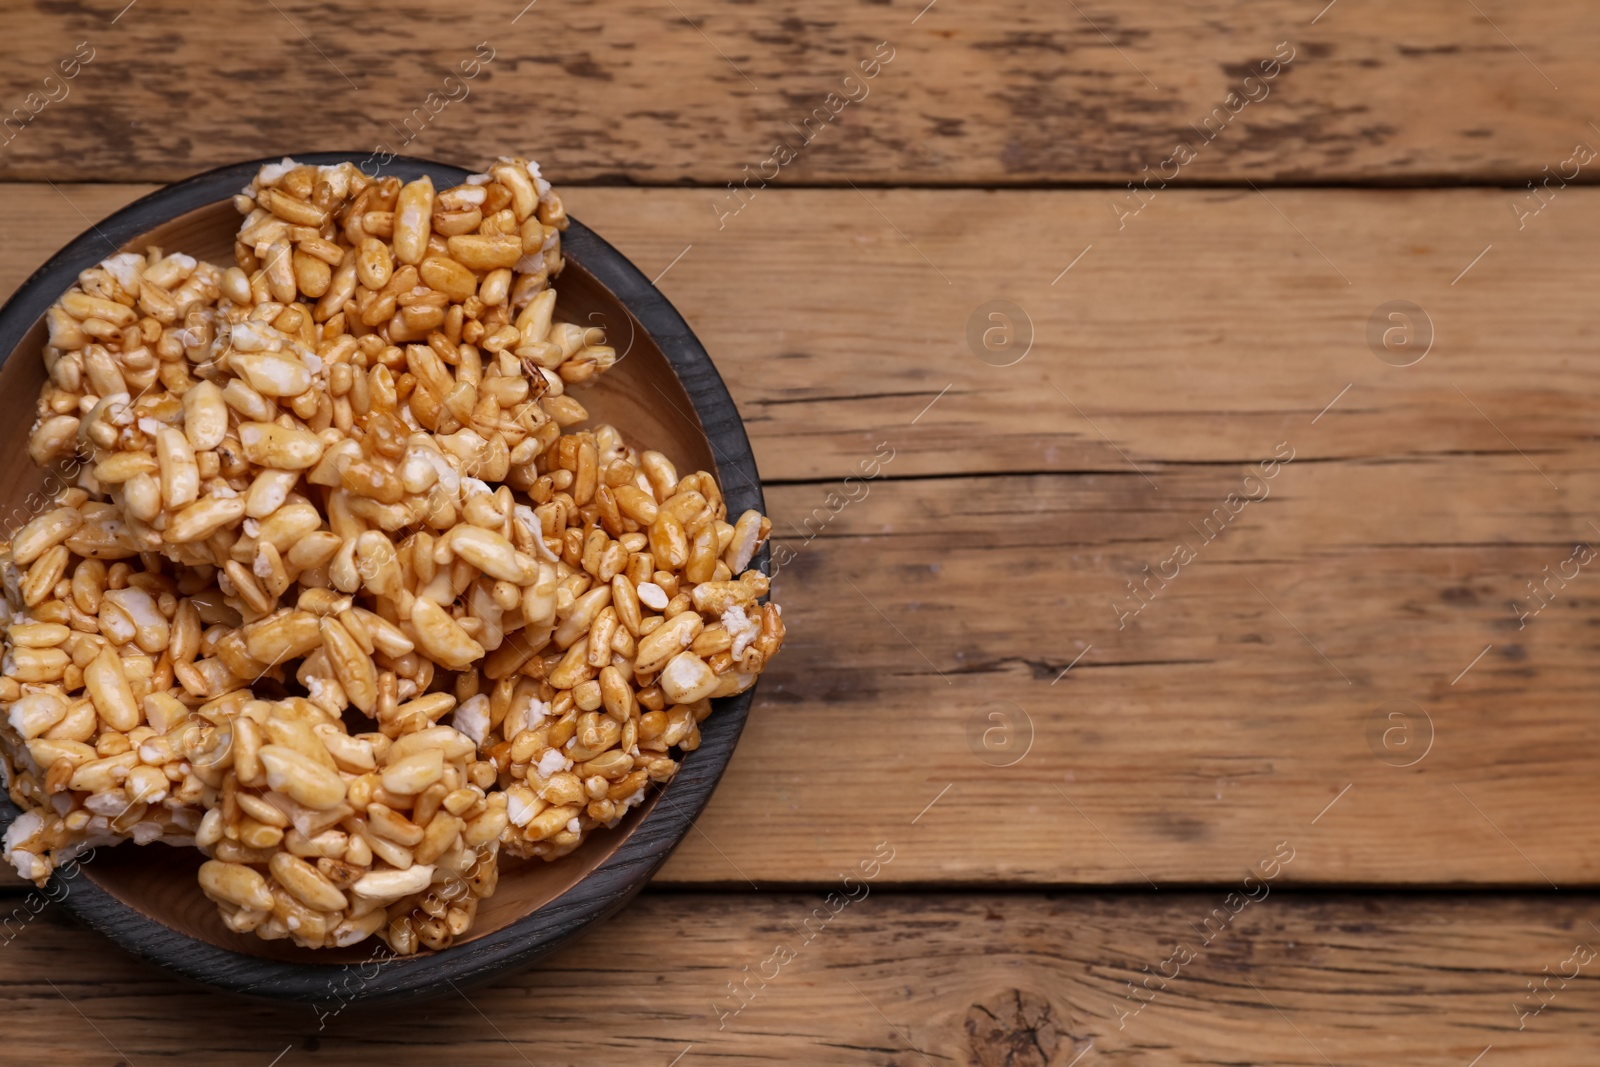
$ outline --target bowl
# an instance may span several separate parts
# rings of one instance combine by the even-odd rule
[[[617,911],[640,890],[688,832],[730,760],[753,699],[754,690],[716,701],[698,749],[686,755],[674,780],[654,792],[610,831],[597,832],[572,854],[553,862],[504,858],[497,892],[482,903],[470,932],[445,950],[395,958],[376,937],[346,949],[310,950],[228,931],[197,885],[198,851],[157,845],[104,848],[52,876],[48,892],[76,917],[135,955],[196,981],[230,992],[305,1002],[399,1001],[450,992],[519,969]],[[600,325],[623,358],[607,373],[577,393],[595,421],[615,423],[634,444],[662,451],[682,470],[704,469],[717,474],[731,514],[764,507],[756,465],[738,411],[704,348],[671,304],[632,263],[575,218],[561,240],[566,265],[558,280],[558,314],[567,321]],[[213,170],[146,196],[91,227],[35,272],[0,310],[0,424],[13,426],[13,447],[0,461],[0,524],[9,528],[28,495],[42,488],[47,473],[33,466],[23,444],[45,376],[40,353],[46,333],[42,315],[83,270],[120,251],[142,251],[151,244],[230,266],[239,216],[230,202],[268,159]],[[460,184],[470,171],[430,161],[396,156],[378,171],[409,181],[428,174],[438,189]],[[315,153],[295,157],[309,165],[370,160],[362,154]],[[0,825],[9,825],[18,810],[1,798]],[[765,547],[756,564],[767,570]]]

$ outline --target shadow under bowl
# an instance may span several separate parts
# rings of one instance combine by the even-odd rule
[[[204,858],[196,850],[126,844],[98,850],[53,876],[46,892],[81,920],[132,953],[191,979],[231,992],[306,1002],[400,1001],[447,993],[519,969],[618,910],[644,885],[688,832],[730,759],[753,699],[754,690],[716,701],[698,749],[686,755],[676,777],[629,812],[616,828],[597,831],[577,851],[555,862],[503,858],[497,892],[481,903],[473,929],[446,950],[395,958],[376,937],[346,949],[309,950],[228,931],[198,886],[195,873]],[[602,327],[622,358],[591,385],[574,389],[595,423],[612,423],[635,445],[665,453],[681,469],[714,471],[733,515],[764,506],[753,454],[734,404],[707,353],[675,309],[632,263],[575,219],[562,239],[565,267],[557,282],[559,319]],[[45,340],[44,311],[86,269],[119,251],[177,250],[222,266],[231,265],[239,216],[230,202],[268,159],[217,169],[146,196],[103,220],[50,259],[0,309],[0,424],[13,426],[14,447],[0,461],[0,522],[9,537],[68,482],[32,464],[23,445],[45,375],[40,353]],[[408,181],[427,174],[441,190],[465,180],[468,170],[400,156],[379,171]],[[296,157],[305,164],[361,162],[360,154],[322,153]],[[9,825],[18,810],[0,798],[0,826]],[[757,565],[767,568],[765,548]]]

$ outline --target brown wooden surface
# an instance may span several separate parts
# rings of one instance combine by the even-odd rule
[[[707,0],[673,4],[511,0],[453,5],[280,2],[274,4],[98,0],[0,15],[0,104],[21,107],[57,63],[87,41],[94,57],[0,154],[0,177],[163,180],[269,152],[398,148],[414,111],[412,153],[470,165],[496,146],[537,152],[562,182],[694,183],[720,189],[763,160],[834,93],[857,97],[783,169],[779,182],[985,185],[1096,182],[1119,186],[1167,159],[1188,130],[1240,89],[1250,67],[1286,41],[1296,57],[1182,172],[1180,181],[1525,181],[1566,158],[1577,141],[1591,140],[1600,29],[1583,0],[1526,5],[1504,0],[1340,0],[1318,18],[1323,1],[1090,0],[1079,5],[828,0],[799,7]],[[862,88],[842,82],[883,41],[893,61]],[[443,80],[484,41],[495,57],[464,85]]]
[[[343,1008],[334,993],[318,1006],[276,1006],[227,998],[168,980],[46,910],[0,951],[7,1015],[7,1063],[148,1064],[469,1063],[513,1067],[589,1064],[826,1064],[892,1067],[1060,1067],[1071,1062],[1179,1065],[1467,1064],[1482,1054],[1484,1067],[1588,1067],[1598,1041],[1594,897],[1332,899],[1271,893],[1224,924],[1214,916],[1228,889],[1207,893],[1064,896],[899,895],[874,891],[822,923],[820,895],[647,894],[615,920],[529,974],[492,988],[467,990],[400,1013]],[[1170,982],[1138,1010],[1126,987],[1169,961]],[[1577,972],[1565,985],[1551,978],[1542,1012],[1527,983]],[[333,976],[333,990],[360,984],[355,971]],[[727,988],[749,977],[743,1010]],[[1178,969],[1180,946],[1196,956]]]
[[[768,488],[789,634],[718,795],[653,889],[611,923],[524,977],[395,1015],[245,1005],[171,983],[45,907],[0,947],[8,1061],[77,1064],[367,1062],[1093,1065],[1100,1056],[1147,1064],[1590,1064],[1594,1057],[1592,961],[1533,1017],[1535,983],[1599,937],[1594,710],[1600,600],[1589,565],[1519,627],[1526,586],[1598,538],[1594,317],[1600,192],[1558,185],[1540,212],[1525,185],[1600,140],[1592,6],[1503,0],[992,3],[509,2],[460,8],[93,2],[0,13],[0,119],[84,40],[96,57],[0,154],[0,292],[92,221],[159,183],[240,158],[315,149],[402,148],[403,124],[481,40],[496,56],[403,150],[472,166],[503,150],[534,153],[580,217],[656,278],[709,348],[745,417]],[[1122,1030],[1125,984],[1158,967],[1281,841],[1296,851],[1272,887]],[[729,982],[756,972],[880,841],[896,858],[742,1013],[717,1029]],[[869,88],[736,214],[726,186],[757,167],[881,40],[895,51]],[[1163,190],[1128,193],[1283,40],[1296,58]],[[1411,367],[1368,340],[1375,311],[1398,300],[1425,310],[1433,346]],[[1296,456],[1213,542],[1194,532],[1282,441]],[[1119,629],[1130,588],[1184,540],[1198,555]],[[973,345],[996,301],[1033,345],[1016,364]],[[0,907],[32,912],[39,900],[0,878]]]

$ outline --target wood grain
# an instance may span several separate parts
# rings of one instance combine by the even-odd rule
[[[1073,1061],[1178,1065],[1467,1064],[1492,1044],[1484,1064],[1568,1067],[1591,1064],[1597,1040],[1593,896],[1308,898],[1273,891],[1223,923],[1225,892],[1121,896],[904,896],[874,890],[831,916],[821,895],[646,894],[620,916],[527,975],[409,1009],[405,1016],[340,1007],[340,981],[360,982],[359,971],[333,975],[331,994],[318,1007],[265,1005],[209,993],[164,977],[61,920],[51,905],[0,951],[0,986],[7,990],[7,1060],[75,1067],[113,1063],[268,1064],[465,1062],[515,1067],[607,1063],[694,1067],[712,1063],[996,1067],[1061,1067]],[[1127,988],[1160,971],[1180,946],[1194,953],[1165,986],[1153,979],[1141,1010]],[[1546,978],[1546,970],[1577,977],[1549,984],[1541,1013],[1520,1016],[1539,1004],[1526,985]],[[1589,945],[1587,968],[1573,953]],[[741,1005],[728,985],[747,988]]]
[[[702,192],[581,188],[568,191],[574,212],[654,277],[707,345],[745,417],[765,480],[842,480],[886,440],[897,451],[886,477],[998,472],[1148,470],[1157,484],[1163,465],[1251,462],[1291,437],[1305,458],[1368,461],[1400,455],[1471,463],[1471,454],[1524,452],[1561,487],[1563,471],[1583,468],[1599,403],[1590,392],[1591,292],[1600,279],[1591,251],[1600,241],[1600,191],[1569,189],[1518,231],[1510,192],[1308,191],[1163,193],[1118,233],[1106,192],[787,191],[756,201],[721,234],[701,220]],[[0,286],[8,288],[92,220],[150,187],[19,185],[0,204],[0,230],[9,251]],[[1380,304],[1408,300],[1427,311],[1435,337],[1427,358],[1406,369],[1379,362],[1368,345],[1369,323]],[[966,333],[978,307],[994,299],[1015,303],[1032,321],[1033,348],[1014,366],[991,367],[970,350]]]
[[[893,878],[960,883],[1206,881],[1230,878],[1266,840],[1315,835],[1292,879],[1352,883],[1593,883],[1594,740],[1585,707],[1596,684],[1596,595],[1581,574],[1521,630],[1512,600],[1596,533],[1515,457],[1478,457],[1454,473],[1438,460],[1289,464],[1214,542],[1195,532],[1242,483],[1240,468],[1192,468],[1163,474],[1159,494],[1134,475],[902,480],[868,484],[869,495],[839,511],[813,541],[788,536],[774,557],[796,556],[775,582],[794,636],[765,681],[741,747],[708,811],[665,875],[690,882],[720,870],[730,883],[807,879],[837,856],[884,836],[913,838]],[[1171,560],[1180,541],[1198,553],[1119,630],[1119,614],[1137,608],[1126,583]],[[785,533],[823,503],[822,487],[770,488],[772,514]]]
[[[763,682],[741,744],[706,813],[660,877],[670,883],[768,886],[827,882],[845,857],[884,839],[905,843],[888,881],[957,884],[1190,883],[1232,879],[1274,840],[1308,841],[1290,880],[1331,883],[1594,885],[1599,879],[1593,841],[1595,740],[1585,708],[1598,683],[1594,633],[1600,609],[1588,570],[1520,632],[1511,605],[1527,578],[1569,557],[1572,541],[1595,539],[1545,503],[1520,513],[1537,479],[1516,457],[1492,457],[1453,476],[1428,461],[1384,465],[1292,464],[1210,545],[1185,526],[1205,519],[1241,481],[1239,472],[1205,468],[1165,475],[1158,495],[1134,475],[883,481],[838,514],[811,544],[792,536],[778,544],[797,553],[775,583],[793,636]],[[1185,536],[1201,553],[1121,631],[1112,604],[1128,606],[1125,580],[1162,561]],[[822,503],[819,486],[769,488],[768,501],[781,527]],[[1007,749],[1006,729],[1032,747]]]
[[[808,5],[572,0],[459,6],[92,0],[0,16],[0,182],[1,293],[95,219],[149,189],[155,183],[268,152],[385,148],[477,167],[499,150],[535,153],[574,211],[659,282],[710,350],[745,418],[767,485],[789,634],[719,791],[652,891],[526,976],[394,1013],[341,1006],[358,973],[336,971],[318,1008],[239,1001],[183,984],[118,951],[0,872],[0,986],[7,994],[6,1062],[78,1065],[163,1063],[834,1064],[1093,1067],[1098,1057],[1161,1065],[1589,1065],[1596,1042],[1593,945],[1600,944],[1593,713],[1600,609],[1588,565],[1540,605],[1527,590],[1598,538],[1592,314],[1600,193],[1553,183],[1543,206],[1526,188],[1595,140],[1600,16],[1591,5],[1325,0],[1091,0],[1072,5],[826,0]],[[1227,98],[1282,41],[1295,56],[1247,107]],[[797,152],[764,188],[758,174],[781,138]],[[77,50],[94,56],[68,82],[44,80]],[[842,81],[861,60],[893,50],[873,79]],[[1319,894],[1326,885],[1406,886],[1416,892]],[[1212,137],[1194,128],[1220,107],[1239,113]],[[446,81],[483,41],[477,77]],[[1195,157],[1159,180],[1181,142]],[[1294,449],[1270,480],[1255,465]]]
[[[781,184],[1122,184],[1163,168],[1181,142],[1198,154],[1177,172],[1177,182],[1525,182],[1567,158],[1575,143],[1593,139],[1587,107],[1600,85],[1591,57],[1600,43],[1600,16],[1581,0],[1545,3],[1343,0],[1326,12],[1307,0],[1264,0],[1243,10],[1224,0],[1093,0],[1076,10],[1009,0],[980,4],[831,0],[799,6],[708,0],[674,6],[631,1],[461,4],[448,15],[415,0],[383,5],[227,2],[94,0],[89,4],[39,5],[0,34],[0,114],[20,107],[31,120],[0,135],[0,179],[166,180],[265,152],[399,148],[465,165],[509,149],[534,151],[559,181],[723,186],[764,171]],[[1283,42],[1296,58],[1265,86],[1243,80]],[[883,42],[894,59],[867,82],[843,80]],[[445,80],[482,42],[493,57],[472,79]],[[1239,113],[1210,141],[1194,130],[1218,107]],[[788,165],[764,164],[782,138],[798,153]],[[93,58],[63,82],[57,65],[76,54]]]
[[[661,877],[677,884],[816,884],[833,876],[840,856],[911,835],[888,879],[907,883],[1178,884],[1231,879],[1268,842],[1316,835],[1287,878],[1336,883],[1595,885],[1600,878],[1588,814],[1600,800],[1586,708],[1596,685],[1597,600],[1586,569],[1521,628],[1513,600],[1534,608],[1525,586],[1594,538],[1593,400],[1586,394],[1583,236],[1593,229],[1600,200],[1577,191],[1548,210],[1567,210],[1567,227],[1496,247],[1455,289],[1438,279],[1439,347],[1414,368],[1393,368],[1337,329],[1344,286],[1265,206],[1202,192],[1156,204],[1191,229],[1167,250],[1173,264],[1201,262],[1206,235],[1228,266],[1260,260],[1243,275],[1151,263],[1152,314],[1126,322],[1101,309],[1135,274],[1085,272],[1053,323],[1093,314],[1084,331],[1163,338],[1164,349],[1074,341],[1068,352],[1086,362],[1081,403],[1151,477],[1148,483],[1081,419],[1056,417],[1057,452],[1032,442],[1032,474],[974,476],[990,455],[1001,468],[1017,429],[1056,395],[1037,383],[945,397],[912,427],[909,422],[937,391],[885,400],[885,383],[928,377],[923,347],[880,326],[870,350],[815,313],[815,292],[777,291],[784,266],[697,246],[662,282],[709,346],[748,418],[765,475],[829,479],[768,487],[792,639],[763,684],[746,735],[708,812]],[[1361,253],[1366,211],[1459,241],[1486,194],[1316,194],[1290,205],[1343,253]],[[679,193],[584,189],[581,215],[650,270]],[[17,263],[39,260],[79,223],[55,191],[21,186],[0,221]],[[853,299],[840,279],[818,278],[848,308],[902,300],[916,312],[935,305],[899,274],[861,274]],[[1010,768],[982,744],[997,700],[1017,705],[1035,730],[1028,756]],[[779,401],[804,379],[770,358],[807,336],[809,374],[833,400],[821,418]],[[854,193],[783,193],[814,233],[867,208]],[[1197,555],[1132,618],[1128,583],[1169,562],[1182,539]],[[951,194],[900,194],[922,210],[982,199],[1068,203],[1089,194]],[[896,450],[874,480],[842,482],[879,440]],[[794,262],[820,264],[822,241],[775,228]],[[1267,483],[1243,480],[1282,440],[1296,455]],[[62,189],[91,216],[130,190]],[[1269,490],[1208,543],[1229,494],[1259,493]],[[1011,245],[993,245],[995,270],[1018,270]],[[1431,723],[1435,744],[1414,767],[1407,763]],[[1317,411],[1356,374],[1362,379],[1324,416]],[[743,278],[739,300],[729,300],[726,277]]]
[[[1251,462],[1288,437],[1314,459],[1457,455],[1519,448],[1543,466],[1581,465],[1600,405],[1589,386],[1600,196],[1589,189],[1564,191],[1519,231],[1510,192],[1298,190],[1165,192],[1118,230],[1109,192],[793,191],[754,201],[723,233],[694,224],[698,192],[580,189],[570,195],[574,211],[652,273],[693,245],[660,281],[719,362],[742,408],[766,479],[841,479],[886,439],[898,452],[889,476],[1038,471],[1158,472],[1166,465]],[[1367,338],[1376,311],[1393,300],[1419,304],[1432,323],[1433,347],[1421,363],[1401,368],[1377,359]],[[1010,367],[980,360],[984,331],[1015,346],[989,356],[1001,364],[1022,354],[1031,321],[1032,348]],[[1008,320],[986,318],[991,302],[1009,302]]]

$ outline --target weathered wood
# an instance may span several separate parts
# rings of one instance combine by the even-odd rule
[[[793,636],[764,684],[740,749],[700,826],[665,872],[687,882],[720,870],[729,883],[805,879],[839,853],[913,825],[918,835],[893,877],[958,882],[1183,882],[1231,878],[1260,841],[1308,832],[1324,807],[1352,788],[1316,825],[1328,847],[1307,852],[1292,878],[1341,882],[1595,883],[1592,817],[1600,796],[1591,765],[1597,600],[1584,570],[1521,630],[1514,599],[1534,609],[1525,581],[1554,571],[1597,532],[1515,455],[1368,464],[1294,461],[1264,483],[1231,466],[1172,469],[1155,492],[1136,475],[910,480],[863,484],[867,495],[828,517],[824,486],[769,488],[783,569],[775,585]],[[1272,491],[1207,544],[1228,493]],[[1197,553],[1165,586],[1142,569],[1171,573],[1180,542]],[[823,532],[808,544],[790,524],[810,521]]]
[[[1232,879],[1265,841],[1317,835],[1287,877],[1298,882],[1595,885],[1592,813],[1600,799],[1591,764],[1590,697],[1600,680],[1592,639],[1600,614],[1588,569],[1520,631],[1513,599],[1532,609],[1524,581],[1570,558],[1573,540],[1595,540],[1583,521],[1536,494],[1542,482],[1513,455],[1452,472],[1426,460],[1375,466],[1294,461],[1209,545],[1192,529],[1243,484],[1239,469],[1193,468],[1168,473],[1155,494],[1135,475],[880,481],[833,517],[811,543],[787,533],[774,554],[789,561],[775,582],[792,637],[764,680],[741,744],[708,810],[660,878],[684,884],[816,884],[835,875],[839,855],[912,834],[887,879],[898,882],[1177,884]],[[1120,631],[1115,607],[1133,610],[1125,581],[1159,565],[1184,538],[1199,554]],[[781,531],[823,504],[821,486],[776,486],[767,496]]]
[[[1404,371],[1379,362],[1319,293],[1326,266],[1291,231],[1240,235],[1237,199],[1197,193],[1153,205],[1188,220],[1170,259],[1203,264],[1202,239],[1222,266],[1138,281],[1131,262],[1112,275],[1070,274],[1082,284],[1144,285],[1158,312],[1120,325],[1099,305],[1120,291],[1089,288],[1053,315],[1095,315],[1099,337],[1167,334],[1166,347],[1072,343],[1092,419],[1136,451],[1157,490],[1079,420],[1055,419],[1060,451],[1031,445],[1037,476],[903,478],[1006,464],[1015,429],[1055,396],[1036,384],[995,387],[988,420],[967,414],[955,388],[914,426],[905,425],[932,396],[835,402],[819,420],[778,402],[750,422],[764,474],[835,479],[768,488],[792,638],[762,686],[749,729],[705,817],[661,877],[676,883],[813,884],[832,875],[840,847],[862,848],[905,826],[949,784],[888,877],[907,882],[1133,883],[1230,879],[1262,842],[1302,830],[1347,784],[1353,787],[1315,826],[1331,843],[1295,865],[1296,881],[1595,885],[1592,812],[1600,797],[1589,763],[1597,601],[1586,568],[1521,630],[1513,600],[1534,608],[1525,583],[1561,569],[1576,542],[1600,538],[1583,503],[1595,491],[1580,249],[1600,202],[1577,192],[1553,205],[1572,225],[1497,246],[1454,290],[1438,275],[1451,341]],[[920,375],[919,346],[885,328],[891,313],[863,310],[826,322],[815,289],[779,289],[796,262],[846,308],[934,304],[900,275],[862,272],[853,298],[823,270],[828,212],[867,211],[853,193],[796,193],[790,247],[786,268],[735,245],[693,249],[662,282],[710,347],[746,416],[803,381],[770,356],[802,333],[820,341],[806,360],[823,396],[867,396],[896,375]],[[1397,243],[1436,230],[1459,244],[1485,194],[1320,194],[1295,206],[1321,238],[1359,252],[1361,236],[1403,224]],[[582,215],[646,266],[665,263],[672,193],[581,189]],[[1,219],[16,261],[39,261],[75,227],[50,189],[19,188]],[[1006,769],[981,744],[996,699],[1025,708],[1037,737],[1026,759]],[[1243,461],[1267,460],[1281,440],[1296,454],[1212,544],[1200,542],[1230,493],[1258,493]],[[1127,583],[1170,560],[1181,537],[1198,555],[1121,630],[1116,606],[1132,611]],[[1393,767],[1411,758],[1386,704],[1410,699],[1430,716],[1438,743],[1415,768]],[[125,190],[65,189],[92,216]],[[872,343],[892,353],[865,360],[849,332],[879,316]],[[907,194],[918,207],[1008,196]],[[991,263],[1008,271],[1029,246],[994,244]],[[878,479],[837,481],[877,454]],[[1366,376],[1324,415],[1317,413],[1356,374]],[[1278,261],[1229,274],[1253,253]],[[1061,203],[1087,194],[1029,194]],[[1278,217],[1256,204],[1262,229]]]
[[[1124,472],[1192,462],[1249,462],[1288,436],[1315,457],[1449,456],[1510,448],[1502,432],[1542,465],[1563,466],[1591,433],[1600,407],[1592,393],[1591,251],[1600,240],[1600,193],[1564,191],[1519,231],[1511,192],[1295,190],[1162,192],[1118,232],[1109,192],[794,191],[756,200],[722,233],[694,224],[698,192],[580,189],[570,195],[574,211],[652,272],[692,246],[660,282],[703,338],[742,407],[766,479],[843,478],[885,440],[899,452],[891,476],[1038,470]],[[1394,300],[1420,305],[1435,337],[1430,353],[1410,368],[1379,361],[1367,340],[1375,311]],[[979,359],[985,332],[1014,346]]]
[[[164,180],[271,151],[401,149],[469,165],[489,151],[534,149],[560,181],[725,184],[763,173],[781,183],[993,184],[1122,183],[1160,172],[1181,182],[1472,181],[1522,184],[1596,136],[1587,123],[1600,77],[1589,60],[1600,43],[1600,16],[1581,0],[1546,3],[1344,0],[1325,12],[1306,0],[1156,2],[928,4],[923,0],[770,5],[708,0],[674,6],[639,1],[457,5],[445,18],[429,4],[200,3],[108,0],[97,5],[48,5],[8,19],[0,43],[0,115],[23,111],[0,136],[0,179]],[[1256,65],[1277,55],[1295,57],[1272,80],[1245,82]],[[857,65],[876,56],[893,59],[864,80]],[[1197,153],[1186,166],[1168,162],[1181,142]],[[797,156],[772,159],[781,138]]]
[[[230,1000],[160,976],[0,877],[0,979],[9,994],[5,1061],[75,1064],[174,1062],[775,1063],[1091,1067],[1099,1055],[1150,1064],[1590,1064],[1597,1038],[1589,980],[1599,939],[1591,727],[1600,607],[1574,545],[1596,539],[1591,263],[1600,196],[1553,182],[1547,205],[1516,189],[1592,143],[1600,17],[1581,3],[1338,0],[1040,5],[822,1],[801,11],[722,0],[656,7],[632,0],[462,9],[109,0],[0,19],[0,124],[15,107],[40,111],[22,130],[0,126],[0,180],[12,181],[0,202],[1,292],[97,217],[149,188],[72,181],[163,181],[262,152],[383,146],[475,166],[496,150],[533,151],[582,217],[660,283],[709,347],[745,417],[768,485],[790,633],[721,788],[658,884],[759,887],[757,895],[655,891],[524,977],[396,1014],[340,1007],[358,973],[334,971],[321,1010]],[[840,89],[859,96],[746,204],[728,192]],[[1283,890],[1303,884],[1540,887],[1537,896],[1320,896]],[[1283,41],[1295,58],[1212,140],[1199,124]],[[1379,344],[1393,300],[1426,308],[1427,358]],[[983,888],[1119,884],[1120,893],[902,894],[903,885]],[[1165,165],[1180,142],[1197,149],[1173,181],[1267,190],[1126,189]],[[1450,193],[1278,189],[1279,185],[1464,183],[1512,186]],[[881,186],[1093,185],[1079,191],[877,190]],[[444,81],[482,40],[494,55],[471,80]],[[1269,481],[1245,478],[1281,442],[1295,454]],[[841,78],[875,50],[894,58],[863,83]],[[63,60],[92,51],[70,81],[44,81]],[[1526,587],[1555,572],[1545,606]]]
[[[1163,463],[1249,462],[1289,437],[1307,458],[1431,457],[1441,463],[1473,461],[1462,453],[1513,452],[1501,430],[1561,486],[1563,470],[1581,464],[1600,404],[1591,396],[1590,252],[1600,240],[1600,191],[1565,191],[1519,233],[1511,194],[1502,191],[1408,192],[1298,191],[1165,193],[1118,232],[1104,192],[868,192],[813,190],[770,193],[720,233],[698,221],[703,192],[580,188],[568,192],[574,212],[659,282],[706,344],[744,414],[764,479],[843,479],[886,440],[897,453],[885,476],[1054,470],[1123,473],[1135,462],[1158,482]],[[12,286],[84,225],[149,187],[20,185],[0,203],[0,232],[8,247],[0,288]],[[1427,358],[1405,369],[1381,362],[1368,347],[1369,322],[1380,304],[1409,299],[1426,310],[1436,337]],[[1024,359],[1009,368],[984,364],[967,346],[974,311],[991,300],[1010,300],[1030,316],[1036,343]],[[947,286],[917,248],[953,281]]]
[[[242,1002],[171,981],[63,921],[53,906],[21,928],[0,954],[0,980],[7,993],[7,1061],[75,1067],[119,1063],[387,1063],[402,1067],[446,1061],[496,1065],[618,1063],[689,1067],[716,1063],[1056,1067],[1116,1062],[1164,1065],[1468,1064],[1490,1046],[1484,1065],[1587,1067],[1600,1034],[1595,1010],[1593,896],[1300,898],[1251,883],[1260,899],[1230,916],[1226,891],[1126,896],[901,896],[876,889],[833,914],[821,896],[646,894],[622,914],[532,972],[497,986],[465,990],[396,1014],[340,1008],[340,981],[361,982],[357,971],[331,975],[331,993],[318,1008]],[[1527,983],[1577,971],[1565,984],[1553,977],[1536,998]],[[839,855],[851,868],[872,851]]]

